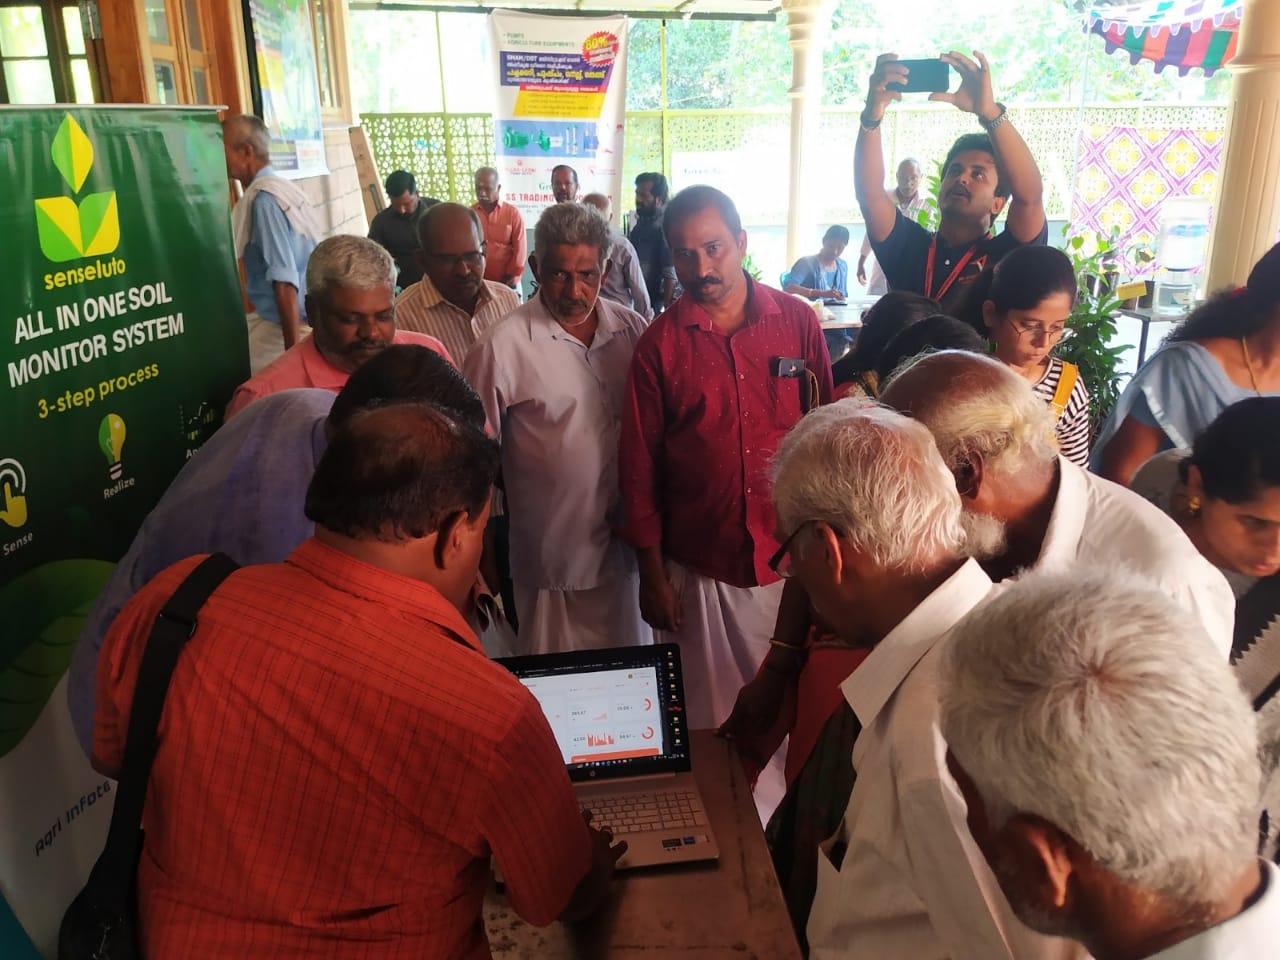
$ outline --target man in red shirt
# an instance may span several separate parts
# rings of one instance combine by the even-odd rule
[[[477,202],[472,208],[480,215],[486,244],[486,262],[484,279],[499,282],[518,290],[525,268],[527,253],[526,228],[520,211],[514,206],[501,200],[501,186],[496,169],[492,167],[483,167],[476,170],[474,183]]]
[[[485,657],[461,613],[475,578],[499,451],[477,426],[437,407],[406,403],[355,414],[324,452],[307,493],[306,510],[317,531],[282,563],[245,567],[232,574],[206,604],[173,676],[159,728],[145,811],[146,835],[137,875],[141,953],[155,958],[441,958],[479,960],[489,957],[481,913],[492,855],[502,870],[511,906],[539,926],[584,915],[601,902],[620,848],[584,823],[553,735],[536,700],[514,677]],[[161,573],[126,606],[107,635],[99,660],[94,755],[97,768],[111,776],[119,771],[139,664],[156,613],[200,558],[189,558]]]
[[[817,403],[831,401],[831,367],[821,327],[808,304],[752,281],[741,268],[747,239],[734,204],[724,193],[706,185],[683,189],[665,208],[664,228],[684,294],[653,323],[639,340],[631,365],[620,449],[620,479],[624,509],[623,536],[636,548],[640,565],[642,614],[655,629],[655,642],[680,642],[686,677],[686,692],[692,728],[712,727],[728,716],[740,685],[751,678],[768,648],[782,586],[768,561],[777,548],[768,466],[779,441],[807,410],[814,380]]]

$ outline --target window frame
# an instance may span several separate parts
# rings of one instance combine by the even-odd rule
[[[307,0],[313,35],[313,49],[316,59],[316,72],[321,108],[321,121],[323,126],[352,125],[353,117],[346,46],[348,25],[347,6],[342,0]],[[325,42],[321,42],[321,18],[317,16],[317,8],[322,12]],[[321,81],[327,72],[330,88],[326,91]]]
[[[73,0],[0,0],[0,8],[19,7],[37,7],[41,8],[43,29],[46,45],[46,54],[41,57],[7,57],[0,50],[0,104],[11,104],[3,67],[6,62],[45,61],[49,65],[55,103],[76,104],[74,78],[71,73],[72,61],[83,59],[88,63],[94,102],[102,102],[102,86],[99,76],[99,62],[94,41],[84,36],[85,53],[72,55],[69,47],[63,10],[67,8],[76,9],[79,18],[79,4]],[[81,25],[81,35],[85,36]]]

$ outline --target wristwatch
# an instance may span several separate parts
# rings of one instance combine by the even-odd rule
[[[868,119],[865,109],[860,116],[860,124],[862,131],[870,133],[878,129],[881,125],[883,119]]]
[[[990,133],[999,126],[1007,122],[1007,108],[1002,102],[996,102],[995,106],[999,109],[995,118],[989,121],[979,117],[979,122],[983,129]]]

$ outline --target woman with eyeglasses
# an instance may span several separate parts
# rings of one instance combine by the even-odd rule
[[[1062,455],[1083,468],[1088,466],[1090,435],[1089,394],[1077,366],[1052,354],[1063,336],[1078,293],[1078,281],[1070,260],[1062,251],[1046,246],[1031,246],[1015,249],[975,283],[987,288],[980,294],[982,323],[996,357],[1027,380],[1035,394],[1052,407],[1057,418],[1055,432]]]
[[[1094,471],[1116,482],[1129,486],[1136,470],[1152,456],[1169,449],[1189,450],[1195,438],[1228,406],[1246,397],[1280,395],[1280,244],[1275,245],[1254,266],[1244,287],[1218,292],[1190,314],[1135,374],[1099,435],[1092,459]]]

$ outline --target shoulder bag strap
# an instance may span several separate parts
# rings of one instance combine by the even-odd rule
[[[1078,366],[1067,361],[1063,361],[1059,380],[1054,394],[1051,401],[1051,406],[1055,414],[1055,419],[1060,419],[1064,413],[1072,391],[1077,381],[1079,370]]]
[[[197,613],[209,597],[239,565],[224,553],[214,553],[200,563],[179,586],[158,614],[142,656],[130,713],[118,791],[99,868],[106,867],[124,878],[136,868],[138,839],[148,781],[156,751],[156,734],[170,680],[182,649],[197,628]]]

